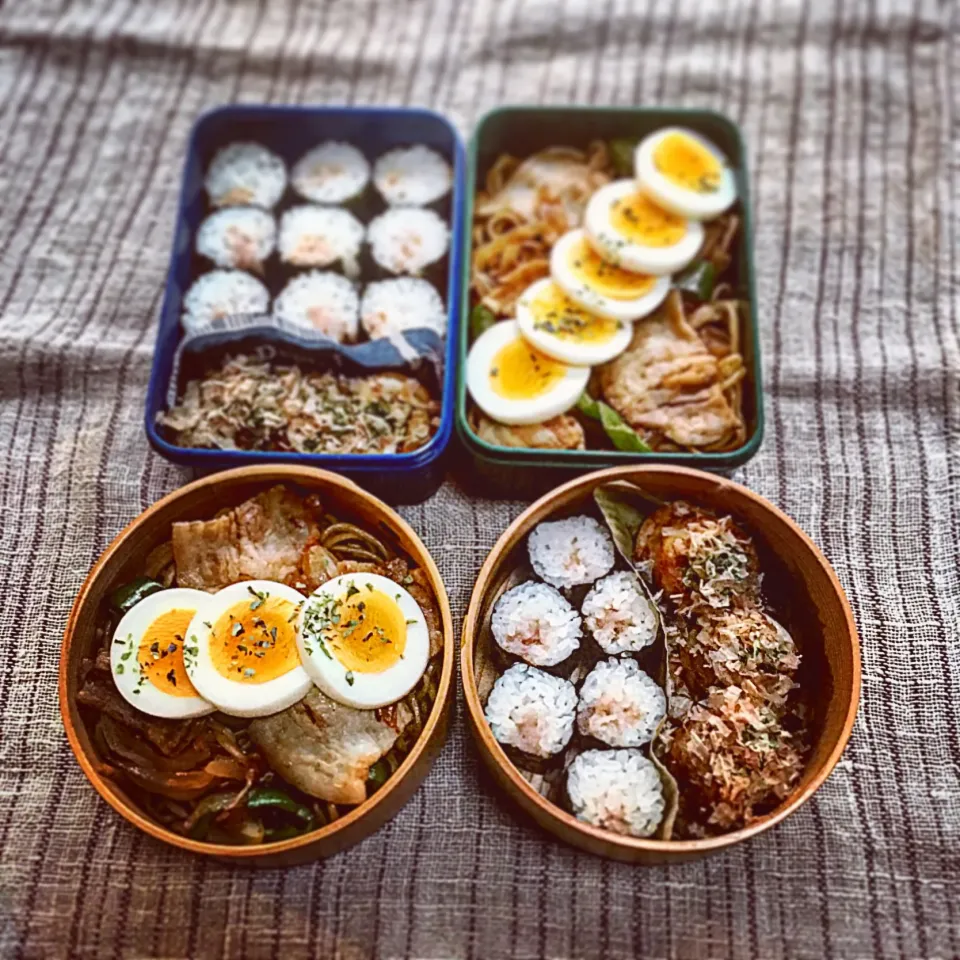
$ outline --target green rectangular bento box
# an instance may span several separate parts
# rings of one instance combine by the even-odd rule
[[[660,463],[684,465],[724,473],[741,465],[757,453],[764,431],[762,382],[752,241],[752,219],[744,144],[738,126],[725,116],[709,110],[644,107],[630,108],[577,106],[549,107],[505,106],[483,115],[469,144],[464,224],[465,236],[461,289],[461,315],[456,402],[456,430],[472,461],[474,472],[489,486],[519,495],[536,492],[571,476],[598,469],[637,463]],[[466,361],[470,335],[470,282],[472,258],[472,225],[474,197],[494,160],[505,152],[521,158],[550,146],[586,147],[590,141],[638,138],[667,125],[683,126],[702,134],[724,151],[734,168],[744,226],[741,235],[736,282],[748,301],[748,317],[742,321],[741,342],[747,376],[743,399],[748,434],[745,443],[735,450],[720,452],[630,452],[615,450],[549,450],[517,449],[490,444],[475,435],[467,419]]]

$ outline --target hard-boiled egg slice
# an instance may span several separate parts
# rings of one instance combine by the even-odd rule
[[[429,657],[429,633],[422,611],[410,593],[390,579],[375,574],[359,573],[336,577],[320,586],[304,605],[298,627],[298,644],[303,664],[317,686],[330,697],[344,704],[361,709],[371,709],[393,703],[405,696],[416,684],[426,668]]]
[[[597,191],[590,200],[585,217],[585,230],[590,243],[602,258],[626,270],[662,276],[681,270],[691,262],[702,245],[704,233],[700,222],[685,219],[661,208],[639,190],[633,180],[619,180],[609,184]]]
[[[116,628],[110,650],[111,668],[116,687],[124,698],[137,709],[154,716],[172,718],[185,718],[201,716],[213,712],[215,707],[200,696],[188,677],[184,664],[184,645],[190,623],[199,609],[211,598],[204,591],[180,588],[159,591],[144,598],[125,614]]]
[[[735,202],[737,193],[734,175],[724,154],[709,141],[688,129],[669,127],[650,135],[639,144],[634,154],[635,174],[638,186],[663,208],[677,215],[697,220],[709,220],[724,212]]]
[[[584,309],[567,296],[552,279],[546,278],[533,283],[517,300],[517,321],[521,334],[533,346],[551,358],[571,365],[590,366],[605,363],[622,353],[630,343],[633,331],[632,324],[599,316]]]
[[[629,322],[646,316],[660,305],[670,289],[670,279],[665,276],[657,276],[625,270],[603,259],[590,244],[583,229],[577,229],[564,234],[553,247],[550,260],[551,278],[575,303],[597,315],[608,319]]]
[[[502,321],[493,325],[474,342],[467,359],[467,386],[475,403],[490,418],[506,425],[523,425],[542,422],[567,411],[574,405],[586,386],[590,368],[570,366],[553,359],[528,342],[522,335],[516,321]]]
[[[264,716],[281,711],[301,699],[310,689],[311,681],[300,661],[296,638],[296,622],[305,598],[295,590],[281,583],[263,580],[252,580],[231,585],[212,595],[191,621],[184,651],[187,674],[201,695],[226,714],[244,717]]]

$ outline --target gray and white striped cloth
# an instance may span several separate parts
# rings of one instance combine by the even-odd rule
[[[960,955],[960,581],[960,397],[958,393],[958,5],[930,0],[740,0],[313,0],[156,0],[21,0],[0,10],[0,448],[4,455],[0,533],[0,956],[41,958],[158,957],[328,958],[743,957],[769,958],[954,957]],[[764,838],[708,861],[645,870],[593,858],[553,842],[494,792],[468,741],[461,716],[428,782],[399,816],[366,842],[333,860],[286,871],[252,872],[180,854],[144,838],[98,799],[73,760],[59,722],[56,683],[60,636],[73,596],[95,558],[123,524],[186,477],[147,450],[142,408],[188,130],[203,109],[233,101],[424,104],[451,115],[466,136],[480,113],[501,102],[698,105],[725,110],[743,125],[752,165],[768,439],[739,477],[792,515],[826,551],[848,592],[863,636],[863,705],[846,758],[813,802]],[[486,552],[522,504],[473,500],[451,479],[429,503],[403,510],[438,559],[458,618]]]

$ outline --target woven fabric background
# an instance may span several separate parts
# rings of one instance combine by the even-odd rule
[[[958,4],[933,0],[742,0],[328,0],[156,0],[18,0],[0,10],[0,450],[4,455],[0,531],[0,957],[496,958],[575,957],[947,958],[960,956],[960,479],[960,348],[958,324]],[[365,843],[327,862],[285,871],[250,872],[179,854],[139,835],[96,797],[71,756],[59,720],[56,687],[60,637],[74,593],[97,556],[124,523],[187,477],[149,452],[141,427],[143,402],[188,130],[202,109],[233,101],[422,104],[449,114],[467,136],[480,113],[501,102],[701,105],[725,110],[743,125],[752,167],[768,432],[760,453],[738,477],[791,514],[827,552],[849,594],[863,638],[863,704],[846,758],[814,800],[775,831],[722,857],[670,868],[633,868],[580,854],[544,836],[491,789],[458,717],[443,754],[423,788],[396,819]],[[482,558],[522,504],[471,500],[450,480],[430,502],[403,510],[440,563],[459,624]]]

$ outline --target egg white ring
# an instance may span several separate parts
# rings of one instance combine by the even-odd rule
[[[737,199],[737,188],[734,174],[725,155],[707,139],[688,129],[675,127],[660,130],[644,139],[637,147],[634,154],[634,171],[638,187],[665,210],[695,220],[710,220],[725,212]],[[697,142],[713,155],[722,167],[719,189],[714,192],[705,194],[682,187],[672,181],[657,168],[654,158],[654,152],[664,137],[673,133],[681,134]]]
[[[564,234],[552,248],[550,259],[551,277],[564,293],[579,306],[604,318],[624,322],[631,322],[647,316],[659,307],[671,288],[670,276],[665,275],[656,276],[655,282],[647,292],[631,300],[618,300],[597,292],[588,286],[586,282],[575,276],[569,265],[569,249],[587,236],[584,230],[578,229]]]
[[[429,632],[425,618],[417,602],[407,590],[389,578],[371,573],[357,573],[338,576],[322,584],[304,604],[298,621],[297,640],[302,662],[307,672],[320,690],[338,702],[359,709],[372,709],[393,703],[403,698],[416,686],[426,669],[429,658]],[[311,609],[325,598],[330,597],[344,599],[350,584],[363,593],[367,592],[367,584],[393,598],[407,622],[406,639],[403,656],[387,669],[378,673],[350,672],[327,646],[319,641],[306,627]],[[353,682],[346,680],[349,672]]]
[[[498,322],[483,333],[473,344],[467,358],[466,371],[467,387],[475,403],[490,418],[504,425],[526,425],[539,423],[566,412],[574,406],[588,383],[590,371],[588,367],[568,366],[566,374],[551,390],[537,397],[524,400],[512,400],[499,396],[488,385],[488,374],[493,357],[506,344],[522,336],[516,320]]]
[[[638,188],[633,180],[619,180],[607,185],[594,193],[587,206],[584,222],[587,238],[598,254],[605,259],[627,270],[659,276],[677,272],[683,269],[695,258],[703,243],[704,233],[702,225],[697,220],[686,220],[686,233],[675,245],[664,247],[650,247],[626,240],[611,227],[610,218],[613,203],[635,193]]]
[[[552,285],[554,281],[550,278],[543,278],[527,288],[517,301],[516,307],[517,323],[522,336],[540,351],[554,359],[572,366],[591,366],[605,363],[619,355],[628,347],[633,335],[632,325],[628,322],[616,321],[618,329],[610,339],[601,343],[577,342],[562,339],[543,329],[536,326],[536,317],[530,306],[545,288]]]
[[[116,628],[110,647],[111,671],[116,689],[127,702],[142,712],[156,717],[173,718],[189,718],[203,716],[213,712],[216,708],[203,698],[195,696],[179,697],[166,693],[155,687],[143,673],[138,658],[139,647],[145,632],[158,617],[175,609],[193,609],[199,611],[210,599],[210,594],[200,590],[184,588],[175,588],[155,592],[142,599],[123,616]]]
[[[253,601],[251,590],[288,600],[299,607],[305,600],[302,594],[285,584],[264,580],[252,580],[230,585],[210,596],[207,605],[195,615],[188,630],[187,642],[197,648],[196,656],[185,656],[187,673],[198,692],[224,714],[241,717],[258,717],[280,712],[302,699],[310,689],[312,680],[300,664],[281,676],[262,683],[245,683],[232,680],[222,675],[213,664],[210,649],[213,627],[221,616],[236,604],[245,600]]]

